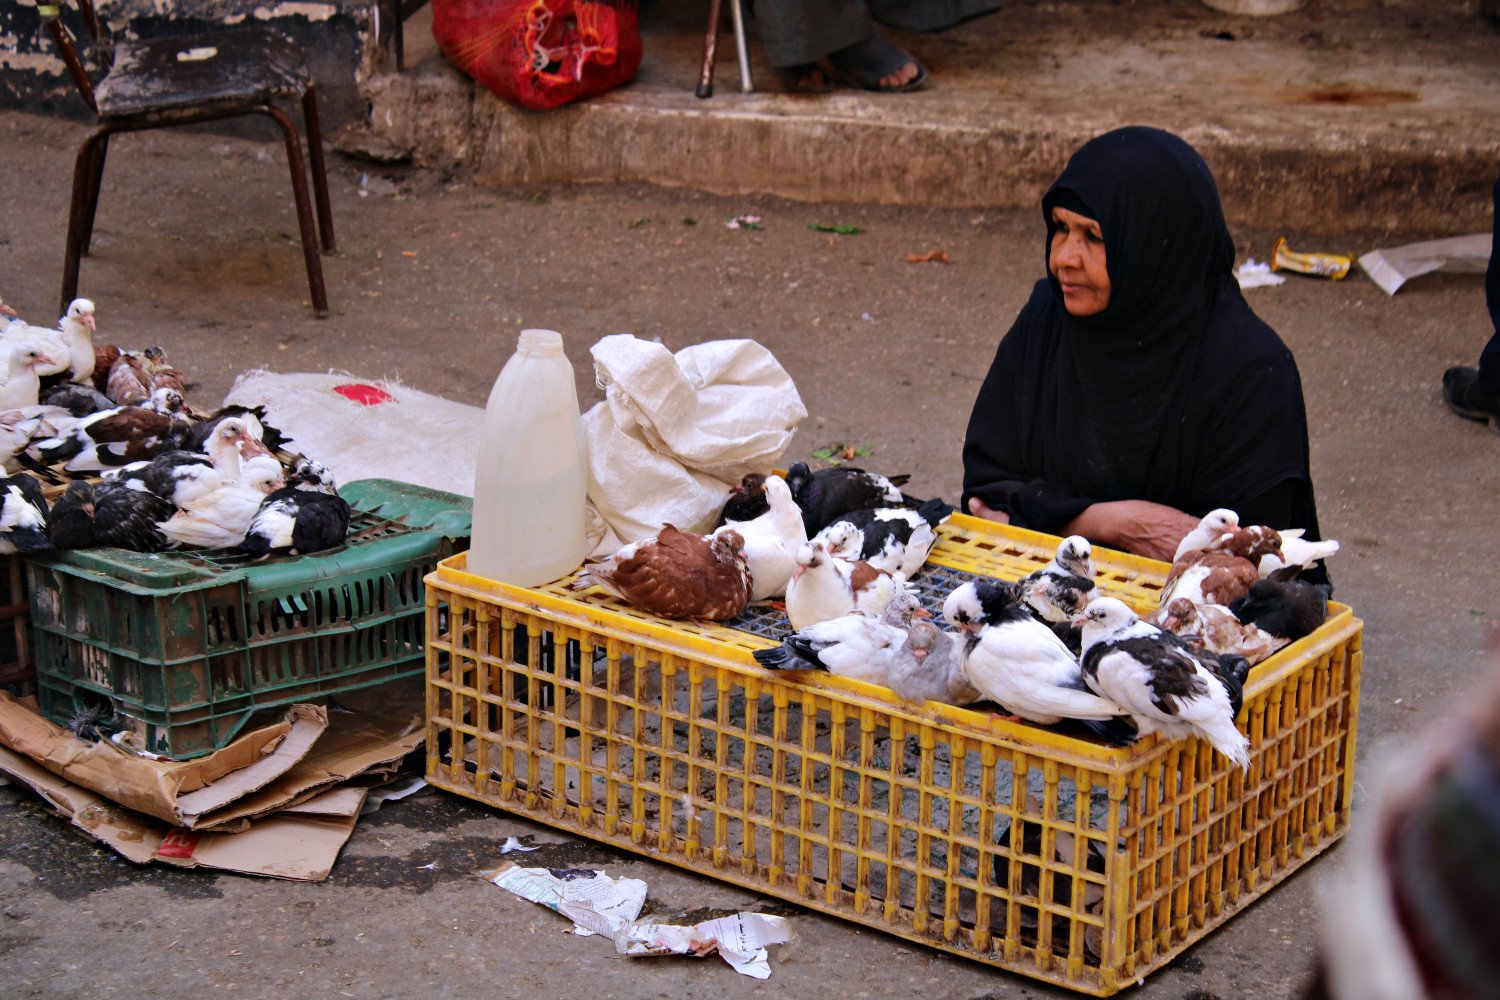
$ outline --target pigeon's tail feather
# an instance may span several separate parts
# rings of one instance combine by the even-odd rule
[[[922,502],[915,509],[917,514],[921,516],[928,525],[935,528],[952,514],[957,509],[940,498],[934,498]]]
[[[910,474],[898,474],[884,477],[894,486],[900,487],[905,485],[910,479]]]
[[[1210,721],[1198,723],[1195,727],[1202,736],[1233,763],[1243,771],[1248,771],[1250,760],[1249,742],[1246,736],[1238,730],[1230,719],[1221,718]]]
[[[1120,747],[1133,743],[1140,735],[1135,723],[1127,716],[1116,716],[1100,720],[1079,720],[1082,727],[1108,745]]]
[[[782,645],[766,649],[756,650],[752,654],[758,663],[765,668],[775,670],[802,670],[819,667],[819,663],[805,659],[794,645],[789,642]]]

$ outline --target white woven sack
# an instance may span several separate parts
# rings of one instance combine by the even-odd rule
[[[806,410],[789,375],[768,350],[752,340],[722,340],[690,346],[673,354],[660,344],[625,334],[604,337],[592,349],[598,383],[606,397],[583,416],[591,473],[590,500],[620,543],[654,535],[668,521],[683,530],[707,532],[722,508],[728,488],[749,471],[765,471],[783,453]],[[608,554],[616,539],[607,539],[594,552]]]
[[[365,478],[393,479],[466,496],[472,495],[484,410],[383,380],[365,378],[342,373],[278,373],[258,369],[240,374],[225,399],[225,404],[265,405],[269,421],[293,439],[292,449],[325,463],[342,483]],[[351,387],[373,387],[373,393]]]

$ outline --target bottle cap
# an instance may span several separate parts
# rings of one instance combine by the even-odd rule
[[[532,354],[558,354],[563,353],[563,343],[561,334],[555,331],[543,329],[525,329],[520,334],[517,347],[517,352]]]

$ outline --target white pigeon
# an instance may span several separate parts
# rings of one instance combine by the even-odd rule
[[[914,621],[908,629],[905,640],[888,669],[888,686],[903,700],[918,704],[928,701],[963,706],[979,701],[983,696],[969,680],[964,670],[963,640],[926,621]]]
[[[835,675],[881,685],[888,685],[888,674],[912,624],[913,614],[923,614],[915,596],[904,591],[894,596],[879,616],[854,611],[797,630],[779,646],[753,652],[757,662],[769,669],[825,669]]]
[[[1259,577],[1263,579],[1274,575],[1280,577],[1292,575],[1301,570],[1312,568],[1316,562],[1336,554],[1341,547],[1337,540],[1310,541],[1304,540],[1305,528],[1278,530],[1281,542],[1280,554],[1268,553],[1261,557],[1257,568]]]
[[[894,595],[907,587],[904,575],[887,573],[862,561],[850,562],[831,555],[824,543],[813,541],[801,545],[795,554],[797,564],[786,590],[786,608],[792,627],[797,630],[858,610],[873,614],[881,613]]]
[[[6,380],[0,386],[0,409],[13,409],[37,405],[40,386],[39,370],[52,366],[55,360],[43,349],[25,340],[13,342],[7,340],[2,346],[10,351],[6,366]]]
[[[91,335],[95,327],[94,302],[84,298],[77,298],[70,303],[57,328],[51,329],[16,320],[5,326],[4,337],[7,346],[24,343],[38,348],[49,360],[38,369],[40,375],[69,374],[69,381],[81,383],[91,381],[95,365],[95,359]]]
[[[1182,538],[1172,560],[1174,564],[1183,558],[1187,553],[1212,547],[1239,526],[1239,515],[1233,510],[1221,508],[1211,511],[1203,517],[1195,528]]]
[[[808,541],[801,514],[784,479],[773,474],[766,478],[764,487],[769,509],[755,518],[747,521],[729,520],[714,532],[715,537],[726,530],[738,531],[744,542],[743,548],[752,578],[751,602],[783,597],[796,566],[795,554],[799,547]]]
[[[1249,769],[1249,740],[1235,727],[1233,699],[1224,679],[1195,657],[1173,637],[1141,619],[1127,605],[1115,598],[1098,598],[1079,616],[1083,634],[1083,675],[1091,689],[1126,708],[1142,734],[1157,731],[1170,740],[1194,734],[1204,738],[1242,770]]]
[[[969,581],[954,590],[945,602],[944,616],[970,636],[964,659],[964,672],[977,690],[1015,716],[1041,724],[1053,724],[1063,719],[1104,720],[1127,714],[1120,706],[1090,690],[1083,680],[1079,663],[1052,630],[1034,618],[1024,606],[1016,587],[992,581]]]
[[[258,455],[243,462],[238,479],[196,497],[167,520],[158,524],[159,531],[173,544],[205,548],[231,548],[242,544],[255,515],[267,496],[284,485],[282,466],[273,456]]]

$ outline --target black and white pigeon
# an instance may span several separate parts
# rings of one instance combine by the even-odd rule
[[[333,475],[319,463],[300,457],[287,477],[287,486],[268,495],[252,520],[244,541],[237,549],[256,558],[275,553],[304,554],[326,550],[344,543],[352,510],[350,505],[336,493]]]
[[[832,467],[813,472],[805,462],[795,462],[788,468],[786,480],[803,515],[807,534],[811,538],[841,515],[860,510],[903,505],[907,502],[898,487],[906,483],[910,476],[903,475],[889,477],[850,467]]]
[[[1251,585],[1247,594],[1230,605],[1230,610],[1244,625],[1253,625],[1276,638],[1292,641],[1305,637],[1317,629],[1327,619],[1328,586],[1297,580],[1262,579]]]
[[[1053,560],[1043,567],[1020,580],[1018,584],[1023,600],[1032,613],[1050,627],[1076,656],[1081,652],[1081,634],[1071,622],[1096,595],[1095,574],[1091,545],[1083,536],[1074,535],[1066,538],[1060,543]]]
[[[139,552],[157,552],[168,548],[168,541],[157,525],[172,517],[176,509],[170,501],[150,492],[119,481],[103,481],[95,485],[93,507],[93,531],[98,544],[117,547]]]
[[[1249,768],[1249,740],[1235,727],[1236,703],[1234,675],[1240,672],[1236,663],[1226,670],[1230,679],[1187,650],[1179,640],[1139,617],[1119,599],[1102,597],[1094,600],[1080,617],[1084,649],[1082,660],[1083,677],[1091,689],[1126,709],[1142,734],[1160,732],[1167,740],[1193,735],[1202,737],[1244,771]]]
[[[889,666],[888,686],[903,700],[917,704],[932,701],[964,707],[980,700],[984,697],[969,680],[964,670],[963,654],[964,640],[927,621],[914,621],[907,632],[906,639]]]
[[[849,523],[859,531],[858,541],[840,546],[834,554],[849,561],[863,560],[873,566],[893,573],[899,571],[909,578],[921,569],[937,539],[936,528],[953,513],[954,508],[942,500],[936,498],[922,502],[916,509],[884,507],[860,510],[841,515],[820,531],[817,537],[826,542],[837,524]]]
[[[72,416],[81,418],[112,408],[116,405],[110,399],[87,384],[68,381],[60,381],[40,389],[38,400],[40,405],[60,407],[68,411]]]
[[[1054,724],[1066,719],[1104,722],[1125,715],[1126,711],[1112,700],[1089,689],[1083,678],[1079,663],[1059,638],[1045,625],[1035,619],[1021,601],[1019,590],[1013,584],[982,580],[963,583],[950,594],[944,604],[944,617],[968,636],[964,657],[964,672],[977,690],[1015,716],[1040,724]],[[1126,727],[1119,732],[1118,739],[1127,742],[1135,734]]]
[[[823,669],[837,675],[888,687],[890,669],[906,637],[914,615],[926,615],[914,595],[902,590],[896,593],[878,616],[855,611],[801,628],[786,638],[780,646],[755,651],[753,655],[757,662],[768,669],[785,670]]]
[[[40,483],[35,477],[22,473],[7,477],[0,477],[0,554],[27,553],[42,551],[52,548],[46,529],[47,504]]]
[[[1340,543],[1332,539],[1313,541],[1304,539],[1305,529],[1279,529],[1280,551],[1264,554],[1259,560],[1257,568],[1260,578],[1293,579],[1303,570],[1310,569],[1319,561],[1336,554],[1340,548]]]

